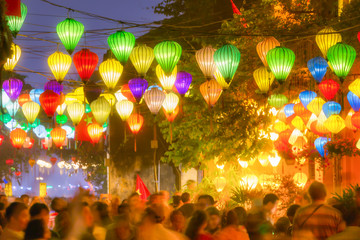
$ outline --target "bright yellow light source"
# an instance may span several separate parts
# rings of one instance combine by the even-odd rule
[[[223,177],[216,177],[214,180],[214,184],[216,188],[217,192],[220,192],[225,188],[226,184],[226,179]]]
[[[359,97],[360,95],[360,79],[358,78],[352,82],[349,86],[348,89],[352,92]]]
[[[239,183],[240,185],[243,189],[254,190],[256,187],[258,183],[258,179],[256,175],[247,175],[243,177],[242,178]]]
[[[115,88],[121,76],[123,71],[123,67],[120,62],[112,58],[110,58],[102,62],[99,66],[99,72],[105,84],[109,90],[111,90]]]
[[[216,65],[214,61],[214,57],[213,56],[216,50],[217,49],[212,48],[212,46],[206,46],[208,47],[204,47],[196,52],[195,54],[196,60],[202,72],[207,80],[211,79],[213,76],[216,69]]]
[[[249,162],[247,161],[245,161],[238,159],[238,162],[242,168],[247,168],[249,166]]]
[[[303,131],[307,128],[306,127],[301,117],[300,116],[296,116],[291,122],[291,123],[293,126],[301,131]]]
[[[268,159],[270,163],[273,167],[277,167],[281,160],[280,156],[278,154],[276,150],[275,153],[272,157],[271,153],[269,156],[269,159]]]
[[[77,102],[81,103],[83,101],[79,101],[75,94],[73,93],[69,93],[65,95],[65,104],[68,105],[73,104],[71,103]]]
[[[324,103],[325,105],[325,101],[322,98],[318,97],[314,98],[307,106],[307,109],[311,112],[315,114],[317,116],[319,115],[322,110],[322,107]]]
[[[265,167],[268,166],[268,162],[269,163],[267,158],[265,156],[261,156],[260,158],[259,156],[259,161],[261,165],[261,166]]]
[[[287,124],[279,120],[276,120],[273,126],[273,130],[279,133],[280,133],[290,128]]]
[[[265,189],[270,188],[277,189],[279,187],[279,183],[277,183],[274,175],[263,174],[259,176],[259,182],[262,188]]]
[[[114,106],[116,102],[116,99],[114,95],[110,93],[104,93],[100,95],[100,97],[104,97],[108,102],[111,106]]]
[[[85,108],[84,105],[78,102],[74,102],[67,106],[67,111],[69,115],[70,118],[75,126],[77,126],[80,122],[85,112]]]
[[[359,150],[360,148],[360,139],[359,139],[356,144],[356,146]]]
[[[275,78],[274,74],[269,70],[265,67],[261,67],[261,68],[256,69],[253,74],[254,79],[257,85],[262,93],[267,93],[269,90]]]
[[[72,57],[67,54],[65,54],[59,51],[54,52],[56,53],[51,54],[48,58],[48,63],[49,67],[55,78],[58,82],[62,82],[64,79],[70,68],[72,61]]]
[[[302,137],[303,135],[303,133],[298,129],[294,129],[290,136],[288,142],[290,143],[288,144],[294,145],[296,141],[299,138],[297,137]]]
[[[315,38],[317,44],[323,54],[323,55],[326,60],[327,57],[327,53],[328,49],[337,43],[342,41],[342,38],[340,34],[335,31],[332,27],[325,27],[325,28],[318,32],[318,33]]]
[[[154,53],[152,48],[145,45],[140,45],[138,46],[133,48],[133,49],[130,55],[130,59],[140,77],[144,77],[146,74],[152,63],[154,59]]]
[[[345,128],[345,121],[340,117],[342,116],[336,115],[332,115],[324,122],[324,126],[332,133],[336,134],[338,133]]]
[[[13,43],[12,42],[11,47],[12,54],[10,58],[7,58],[6,63],[4,65],[4,69],[7,71],[13,71],[14,68],[18,62],[21,56],[21,48],[17,45]]]
[[[116,103],[116,109],[118,113],[122,120],[122,121],[126,121],[130,116],[133,111],[134,107],[134,105],[131,101],[125,100],[119,101],[121,102]]]
[[[75,89],[74,93],[75,97],[79,100],[77,101],[83,102],[85,102],[83,101],[87,102],[87,98],[86,100],[84,92],[84,87],[79,87]]]
[[[175,83],[177,74],[177,66],[175,66],[175,67],[170,75],[166,75],[164,71],[163,70],[160,65],[157,65],[156,70],[156,74],[163,88],[167,91],[171,91]]]
[[[355,113],[353,109],[350,109],[350,110],[347,115],[345,119],[345,124],[347,128],[354,131],[358,129],[352,124],[352,123],[351,119],[354,113]]]
[[[179,98],[176,94],[171,92],[171,93],[166,94],[166,95],[165,99],[163,103],[163,107],[168,114],[169,114],[173,113],[175,109],[179,102]]]
[[[92,111],[94,117],[97,123],[101,126],[106,122],[110,114],[111,110],[111,106],[107,100],[103,97],[100,97],[94,101],[90,104],[90,107]]]
[[[304,173],[296,173],[293,178],[294,182],[298,187],[302,188],[306,185],[308,178],[306,174]]]
[[[223,77],[218,69],[216,67],[215,73],[214,71],[214,76],[216,80],[220,85],[222,88],[223,89],[228,89],[230,85],[230,84],[227,83]]]
[[[66,103],[62,103],[64,104],[59,105],[56,110],[59,115],[63,115],[64,112],[67,106]]]

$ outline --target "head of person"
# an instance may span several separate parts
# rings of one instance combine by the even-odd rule
[[[206,208],[214,205],[215,202],[212,196],[205,194],[207,195],[200,195],[198,199],[198,203],[203,204],[204,204]]]
[[[144,207],[143,201],[140,198],[139,194],[138,193],[134,193],[130,195],[128,199],[128,204],[131,212],[132,211],[140,211],[138,210],[142,211]]]
[[[32,219],[28,224],[25,230],[25,235],[24,240],[34,240],[49,239],[51,238],[51,234],[45,223],[44,223],[42,219]]]
[[[170,199],[170,195],[168,191],[163,190],[159,192],[161,196],[162,200],[163,203],[167,205]]]
[[[23,196],[22,194],[20,198],[21,200],[21,201],[27,205],[29,205],[29,201],[30,199],[29,195],[23,194]]]
[[[282,217],[278,219],[275,224],[275,233],[278,234],[286,234],[288,230],[288,229],[290,226],[290,220],[286,217]]]
[[[183,214],[180,210],[175,210],[171,212],[170,216],[170,220],[172,228],[172,230],[179,232],[183,232],[184,228],[185,228],[185,224],[186,220]]]
[[[173,207],[175,208],[179,208],[177,207],[181,206],[182,202],[181,200],[181,196],[175,195],[172,197],[173,205]]]
[[[186,203],[190,203],[191,199],[190,194],[187,192],[183,192],[185,193],[182,193],[181,197],[181,201],[185,204]]]
[[[50,206],[52,210],[53,210],[58,213],[67,209],[67,203],[64,199],[56,197],[51,201],[51,202]]]
[[[130,239],[132,233],[131,232],[130,220],[129,219],[127,215],[120,215],[116,218],[115,223],[115,232],[118,240],[125,240]]]
[[[41,203],[36,203],[31,206],[29,211],[31,219],[42,219],[46,225],[49,221],[49,213],[50,213],[49,209],[45,204]]]
[[[81,213],[82,219],[84,224],[87,228],[95,226],[94,225],[94,218],[90,208],[86,202],[83,202],[81,206]]]
[[[276,210],[279,198],[274,194],[271,193],[266,195],[265,196],[263,199],[263,207],[267,212],[274,213]]]
[[[300,207],[300,205],[296,204],[294,204],[290,206],[287,210],[286,214],[291,224],[293,224],[293,222],[296,212]]]
[[[101,202],[95,202],[91,207],[92,214],[96,223],[102,226],[106,226],[107,225],[111,222],[109,214],[108,207],[105,203]]]
[[[5,215],[7,222],[9,228],[16,231],[23,231],[25,230],[30,219],[27,206],[23,203],[21,202],[13,202],[8,206],[6,210]]]
[[[217,208],[213,207],[210,207],[206,209],[206,213],[208,214],[208,222],[207,229],[211,231],[214,230],[218,229],[220,226],[221,221],[220,212]]]
[[[223,227],[232,226],[233,226],[237,227],[239,224],[237,215],[235,211],[234,210],[230,210],[224,213],[222,223]]]
[[[118,215],[125,216],[129,216],[130,212],[130,208],[128,204],[124,203],[123,202],[120,206],[119,204],[118,211]]]
[[[239,206],[239,207],[234,208],[233,210],[237,215],[238,221],[238,225],[245,226],[246,224],[247,219],[247,215],[246,210],[242,207]]]
[[[152,204],[150,208],[153,210],[156,216],[156,223],[163,223],[165,219],[166,213],[164,204],[160,203],[161,204]]]
[[[194,212],[188,224],[185,234],[190,240],[195,240],[200,232],[204,230],[207,226],[208,219],[205,211],[198,210]]]
[[[309,194],[311,198],[312,202],[320,201],[324,201],[325,200],[327,195],[326,188],[324,184],[316,181],[314,181],[310,186],[308,190]]]
[[[159,193],[153,193],[155,194],[151,194],[149,199],[149,203],[150,205],[157,204],[162,204],[163,202],[163,198],[161,194]]]

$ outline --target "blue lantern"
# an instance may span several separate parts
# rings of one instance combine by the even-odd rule
[[[45,91],[41,89],[32,89],[30,92],[30,99],[34,102],[39,103],[37,104],[41,105],[40,100],[39,102],[40,95]]]
[[[347,93],[347,98],[350,105],[355,112],[358,112],[360,108],[360,98],[353,93],[354,92],[349,91],[348,95]]]
[[[42,125],[38,125],[37,127],[33,128],[33,132],[35,133],[38,138],[45,138],[47,136],[47,132],[45,127]]]
[[[341,110],[341,105],[339,103],[332,101],[328,101],[330,102],[326,102],[323,106],[322,109],[327,118],[329,118],[331,115],[336,114],[340,114]]]
[[[320,57],[316,57],[311,59],[306,63],[310,72],[316,81],[319,83],[321,82],[327,71],[328,64],[326,60],[324,58]]]
[[[286,116],[286,117],[290,117],[291,115],[295,114],[294,109],[294,105],[296,104],[286,104],[284,107],[284,112]]]
[[[307,105],[315,98],[317,97],[317,94],[315,92],[308,90],[304,91],[303,91],[299,94],[299,98],[304,107],[307,109]]]
[[[319,153],[322,157],[326,156],[326,153],[324,147],[325,146],[327,142],[331,141],[331,139],[330,138],[322,137],[318,137],[314,142],[315,147]]]

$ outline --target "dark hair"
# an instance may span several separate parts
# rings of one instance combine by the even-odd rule
[[[206,211],[209,217],[210,216],[215,215],[220,216],[220,211],[215,207],[211,207],[213,206],[209,207],[206,209]]]
[[[0,211],[4,210],[5,208],[5,204],[2,202],[0,202]]]
[[[236,212],[234,210],[230,210],[226,212],[223,215],[222,222],[222,226],[223,228],[228,226],[233,225],[237,226],[239,225],[238,220],[238,218]]]
[[[181,196],[174,195],[172,198],[173,202],[173,207],[176,208],[180,205],[181,201]]]
[[[209,205],[214,205],[215,202],[212,196],[205,194],[207,195],[201,195],[199,196],[198,201],[201,201],[199,200],[204,199],[209,201]]]
[[[66,209],[62,209],[57,205],[60,203],[63,201],[65,201],[61,198],[56,197],[53,199],[52,200],[50,204],[50,208],[56,212],[60,212],[61,211]]]
[[[12,202],[7,208],[5,214],[6,219],[9,221],[10,221],[11,217],[16,216],[22,212],[23,210],[27,210],[27,206],[24,203],[20,202]]]
[[[280,233],[285,233],[287,232],[289,227],[290,227],[290,220],[286,217],[283,217],[279,218],[275,224],[275,231],[277,234]]]
[[[301,206],[297,204],[294,204],[292,205],[288,208],[286,213],[287,217],[294,217],[296,213],[296,212]]]
[[[203,224],[207,222],[207,215],[204,211],[198,210],[196,211],[195,211],[188,224],[185,234],[190,240],[194,240],[197,238],[198,232],[200,228]]]
[[[25,194],[23,194],[23,196],[22,194],[20,198],[22,199],[26,198],[30,198],[29,195]]]
[[[266,205],[270,202],[274,204],[276,204],[274,203],[280,199],[274,194],[271,193],[266,195],[265,196],[263,200],[263,205]]]
[[[111,223],[111,219],[110,218],[108,209],[108,205],[102,202],[96,202],[91,206],[91,210],[93,211],[97,211],[99,214],[101,222],[101,224],[104,228],[105,225],[105,227]]]
[[[40,214],[42,210],[46,210],[49,214],[49,209],[45,204],[41,203],[36,203],[34,204],[33,204],[30,208],[29,212],[31,217],[34,217]]]
[[[185,218],[182,212],[183,211],[181,211],[177,209],[177,210],[172,211],[170,215],[170,220],[172,223],[175,219],[174,220],[175,216],[180,215],[184,217]]]
[[[34,219],[29,222],[25,231],[25,235],[24,240],[30,240],[43,239],[45,234],[45,225],[42,219]]]
[[[321,200],[325,199],[327,194],[326,191],[325,185],[322,183],[315,181],[310,186],[308,191],[310,196],[313,201],[317,200]]]
[[[155,194],[151,194],[149,199],[149,203],[152,204],[154,200],[158,197],[162,197],[163,196],[159,193],[153,193]]]
[[[238,225],[240,225],[245,226],[247,221],[247,215],[246,210],[242,207],[238,206],[240,207],[237,207],[233,209],[237,215],[238,219]]]
[[[130,213],[130,208],[128,204],[124,203],[118,206],[118,214],[121,215],[127,215],[127,217]]]
[[[181,201],[184,203],[190,201],[190,194],[187,192],[183,192],[185,193],[182,193],[181,197]]]

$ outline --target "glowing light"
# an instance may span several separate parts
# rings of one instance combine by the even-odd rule
[[[308,179],[306,174],[304,173],[296,173],[293,178],[294,182],[299,188],[303,188],[306,184]]]

